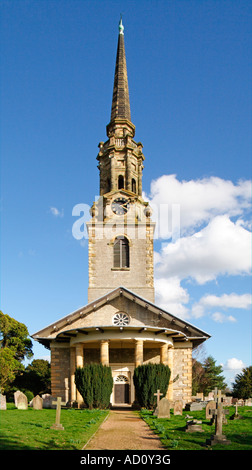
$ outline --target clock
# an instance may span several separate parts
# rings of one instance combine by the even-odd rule
[[[118,215],[122,215],[126,214],[129,209],[130,205],[129,200],[123,197],[119,197],[115,199],[114,200],[111,205],[112,209],[113,212]]]

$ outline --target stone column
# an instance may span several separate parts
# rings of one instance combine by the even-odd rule
[[[171,347],[169,348],[168,349],[168,359],[167,364],[169,367],[171,371],[170,379],[167,393],[166,398],[167,398],[171,401],[173,401],[173,353],[174,349],[175,348]]]
[[[75,347],[71,347],[70,350],[70,383],[71,395],[70,399],[72,403],[75,401],[76,401],[76,392],[75,377],[76,363],[75,359],[76,355]]]
[[[83,350],[83,344],[79,343],[80,344],[76,344],[76,368],[79,367],[83,367],[84,363]],[[76,391],[76,396],[78,404],[82,403],[83,401],[83,399],[81,395],[77,389]]]
[[[135,345],[135,367],[139,367],[138,366],[143,364],[143,340],[136,340]]]
[[[163,365],[168,365],[168,345],[169,344],[165,343],[161,345],[160,350],[160,363],[165,364]]]
[[[107,340],[101,340],[100,347],[100,356],[101,364],[104,365],[109,366],[109,341]]]

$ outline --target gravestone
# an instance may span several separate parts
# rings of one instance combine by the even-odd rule
[[[244,419],[243,418],[242,416],[238,414],[238,402],[236,402],[235,407],[236,410],[234,415],[233,415],[229,418],[232,420]]]
[[[33,409],[40,410],[42,410],[43,406],[43,399],[38,395],[33,398],[32,403]]]
[[[6,396],[1,394],[0,395],[0,408],[1,410],[5,410],[7,409],[6,402]]]
[[[60,430],[64,430],[64,427],[61,425],[60,420],[61,409],[61,405],[66,405],[66,402],[62,402],[61,399],[61,397],[57,397],[57,401],[55,402],[53,400],[52,405],[55,405],[56,403],[57,408],[56,409],[56,418],[55,425],[54,423],[51,427],[51,429]]]
[[[252,406],[252,398],[249,398],[245,400],[245,406]]]
[[[206,403],[202,402],[190,402],[192,403],[187,403],[185,407],[185,410],[188,411],[201,411],[206,405]]]
[[[208,402],[206,406],[206,419],[212,419],[213,415],[212,414],[212,410],[215,410],[216,408],[216,402],[213,400],[212,400]]]
[[[194,419],[193,420],[187,421],[186,429],[185,431],[190,433],[195,432],[204,432],[201,425],[202,423],[202,421]]]
[[[212,414],[216,416],[215,423],[215,434],[211,436],[211,439],[207,439],[206,442],[207,445],[223,444],[227,445],[231,443],[231,441],[227,440],[226,436],[222,434],[223,416],[224,412],[223,411],[223,403],[219,402],[216,410],[212,410]]]
[[[23,393],[19,390],[17,390],[14,394],[14,401],[16,408],[17,406],[17,401],[20,394],[21,394]]]
[[[20,392],[17,396],[16,401],[16,407],[21,410],[27,410],[28,408],[28,401],[26,395],[24,393]]]
[[[48,409],[52,408],[52,402],[55,398],[51,397],[53,396],[49,394],[44,394],[42,395],[43,403],[43,408]]]
[[[154,414],[159,418],[165,418],[170,419],[170,401],[164,397],[160,400],[158,405],[156,409]]]
[[[158,406],[160,399],[160,397],[164,394],[159,392],[161,391],[158,389],[156,394],[155,392],[154,395],[155,396],[157,396],[157,406]]]
[[[182,400],[176,400],[174,404],[174,415],[182,415],[183,409],[183,404]]]

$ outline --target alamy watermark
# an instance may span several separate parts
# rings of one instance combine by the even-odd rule
[[[88,229],[92,230],[92,236],[98,239],[105,239],[110,240],[118,234],[126,234],[130,238],[145,239],[150,230],[154,230],[151,236],[155,239],[169,239],[173,242],[180,238],[180,204],[171,204],[165,203],[159,204],[143,205],[137,202],[124,204],[123,198],[116,198],[117,202],[112,204],[107,202],[102,196],[96,196],[93,206],[83,203],[76,204],[72,210],[72,216],[77,217],[72,226],[72,235],[76,240],[89,239]]]

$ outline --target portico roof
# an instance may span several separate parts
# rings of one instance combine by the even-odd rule
[[[32,335],[33,339],[38,341],[46,347],[50,347],[51,341],[66,342],[80,334],[86,337],[87,341],[93,337],[95,332],[103,334],[111,332],[118,333],[119,339],[123,332],[133,336],[152,333],[155,338],[167,338],[172,337],[173,341],[191,341],[194,348],[210,337],[210,335],[187,322],[175,316],[147,300],[124,287],[118,287],[92,302],[64,317]],[[81,319],[84,319],[91,313],[121,296],[127,299],[151,313],[157,315],[160,326],[155,326],[147,321],[144,325],[138,325],[116,326],[112,324],[101,324],[97,322],[90,326],[80,325]]]

